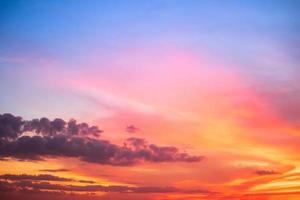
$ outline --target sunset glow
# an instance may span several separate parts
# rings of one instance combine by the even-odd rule
[[[300,200],[300,57],[299,52],[300,18],[299,14],[300,0],[247,0],[243,1],[177,0],[97,0],[86,1],[80,0],[44,0],[1,0],[0,5],[0,89],[2,93],[0,100],[0,199],[24,200],[28,199],[128,200]]]

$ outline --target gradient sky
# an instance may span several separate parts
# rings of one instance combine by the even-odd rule
[[[300,189],[300,20],[299,12],[300,2],[296,0],[229,0],[223,1],[193,0],[124,0],[52,1],[25,0],[21,1],[0,0],[0,114],[9,113],[27,120],[38,119],[45,117],[51,119],[60,118],[64,120],[75,119],[103,130],[99,138],[82,135],[69,136],[67,132],[59,132],[60,136],[87,141],[101,142],[105,140],[123,150],[127,138],[142,138],[146,141],[138,146],[132,142],[132,153],[150,148],[152,144],[159,149],[157,160],[138,156],[129,164],[117,164],[98,160],[102,156],[101,152],[72,155],[66,153],[50,154],[31,151],[39,156],[38,160],[16,151],[5,153],[6,143],[18,142],[21,137],[41,137],[46,140],[54,136],[40,134],[34,129],[22,133],[16,138],[7,138],[7,121],[0,117],[0,159],[0,195],[10,199],[146,199],[162,200],[197,199],[228,200],[236,199],[277,200],[281,199],[294,200],[299,199]],[[171,158],[162,156],[166,151]],[[176,154],[169,148],[176,148]]]

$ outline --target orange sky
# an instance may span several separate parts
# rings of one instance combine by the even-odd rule
[[[94,1],[90,4],[80,1],[29,1],[0,2],[0,168],[0,199],[58,199],[133,200],[137,199],[152,200],[283,200],[300,200],[300,123],[299,30],[299,3],[293,0],[263,1],[193,1],[113,1]]]
[[[180,188],[181,192],[175,192],[119,194],[112,192],[94,192],[91,198],[98,198],[109,195],[112,199],[131,194],[132,198],[169,199],[279,199],[283,198],[296,199],[300,188],[299,141],[299,128],[291,124],[272,108],[271,103],[254,88],[247,85],[247,79],[231,65],[203,55],[197,56],[187,50],[169,50],[159,61],[152,61],[151,65],[160,66],[148,73],[136,71],[134,76],[145,76],[133,82],[119,83],[122,77],[99,77],[97,71],[82,77],[85,72],[69,74],[67,78],[61,79],[64,74],[60,75],[49,73],[46,77],[49,86],[60,90],[71,91],[78,95],[82,95],[92,112],[88,107],[78,120],[88,122],[99,127],[104,131],[100,137],[120,145],[129,137],[146,138],[149,142],[162,146],[174,146],[191,154],[204,156],[203,160],[191,163],[179,162],[171,162],[153,163],[145,161],[131,166],[116,166],[96,164],[82,161],[75,158],[65,158],[61,157],[47,158],[43,161],[18,161],[13,159],[1,161],[0,167],[2,174],[22,174],[35,175],[47,173],[42,169],[67,169],[67,171],[48,171],[51,175],[79,180],[92,180],[94,185],[98,184],[107,186],[118,185],[133,187],[171,187]],[[134,50],[128,53],[146,60],[143,56],[157,54]],[[130,125],[137,128],[131,132],[126,132],[125,128]],[[77,183],[73,181],[59,184],[85,185],[87,183]],[[87,192],[75,192],[75,194],[83,193],[83,199]],[[133,87],[134,83],[140,86],[137,88]],[[130,57],[126,53],[124,59]],[[151,79],[155,83],[148,84]],[[104,113],[98,115],[96,111]],[[173,75],[168,75],[172,71]]]

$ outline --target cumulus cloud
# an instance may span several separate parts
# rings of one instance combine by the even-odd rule
[[[47,157],[75,157],[87,162],[111,165],[118,165],[123,166],[136,164],[142,162],[198,162],[202,160],[203,156],[193,156],[184,152],[180,152],[176,147],[170,146],[158,146],[154,144],[150,144],[145,140],[141,138],[129,138],[123,146],[114,144],[109,141],[100,139],[93,137],[101,132],[96,126],[90,126],[85,123],[78,123],[74,120],[71,120],[67,123],[60,119],[56,119],[52,121],[46,118],[37,119],[29,121],[24,121],[21,117],[16,117],[10,114],[2,114],[0,123],[2,128],[0,134],[0,157],[14,157],[19,159],[34,160],[41,160]],[[25,132],[30,132],[35,134],[31,136],[24,135]]]
[[[26,132],[31,132],[37,134],[37,135],[48,136],[61,135],[59,134],[74,136],[74,135],[88,137],[86,136],[90,136],[99,137],[102,131],[96,126],[90,126],[86,123],[77,123],[77,120],[72,119],[66,122],[62,119],[57,118],[53,120],[48,120],[50,119],[44,117],[39,119],[28,120],[28,121],[24,120],[20,117],[7,113],[0,115],[0,138],[9,138],[14,139]]]
[[[0,113],[0,138],[15,138],[17,137],[22,133],[21,128],[23,126],[24,122],[21,117],[16,117],[10,114],[5,114],[1,115]]]

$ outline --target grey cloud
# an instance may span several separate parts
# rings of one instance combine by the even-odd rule
[[[158,146],[154,144],[149,144],[145,139],[139,138],[129,138],[123,146],[117,145],[105,140],[96,139],[89,136],[99,132],[98,127],[89,125],[85,123],[78,123],[74,120],[71,120],[67,123],[60,119],[56,119],[52,121],[45,118],[38,120],[25,121],[18,117],[14,120],[12,114],[5,114],[1,116],[9,115],[8,120],[2,120],[2,130],[0,140],[0,157],[4,158],[9,157],[13,157],[18,159],[33,160],[41,160],[47,157],[73,157],[78,158],[84,161],[102,164],[125,166],[136,164],[144,161],[149,162],[198,162],[202,160],[203,156],[193,156],[179,151],[176,147],[170,146]],[[32,136],[22,135],[25,131],[30,131],[35,134]]]
[[[96,126],[90,126],[86,123],[77,123],[77,120],[72,119],[67,122],[61,119],[57,118],[53,120],[48,120],[50,119],[44,117],[39,119],[28,120],[28,121],[24,120],[20,117],[7,113],[0,115],[0,138],[10,138],[14,139],[21,135],[25,132],[32,132],[41,135],[46,136],[50,136],[62,134],[67,135],[76,135],[86,137],[88,136],[99,137],[102,131]]]
[[[4,175],[0,175],[0,179],[9,180],[22,180],[39,181],[73,181],[73,179],[66,178],[55,176],[48,174],[31,175],[23,174],[18,175],[14,174],[2,174]]]
[[[19,136],[22,133],[21,128],[24,123],[24,122],[21,117],[16,117],[11,114],[6,114],[8,113],[1,115],[0,116],[0,138],[15,138]]]
[[[68,185],[54,184],[47,182],[42,182],[20,181],[9,182],[5,181],[0,181],[0,191],[15,191],[17,190],[22,191],[26,190],[39,192],[37,191],[45,190],[57,192],[105,192],[112,193],[110,192],[125,193],[199,193],[208,194],[212,192],[200,189],[196,190],[184,190],[174,187],[166,186],[168,187],[149,187],[145,186],[141,187],[135,187],[119,185],[108,186],[98,185],[85,185],[81,186],[75,185]]]
[[[47,181],[66,182],[74,182],[87,183],[92,184],[96,182],[89,180],[79,180],[68,178],[61,177],[48,174],[29,175],[27,174],[2,174],[4,175],[0,175],[0,180],[19,181]]]

